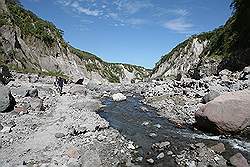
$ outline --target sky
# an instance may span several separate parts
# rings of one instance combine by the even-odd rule
[[[125,63],[139,65],[148,68],[153,68],[156,62],[165,54],[169,52],[179,43],[183,41],[192,35],[204,32],[210,31],[224,24],[231,14],[230,4],[231,0],[21,0],[22,5],[27,9],[33,12],[43,19],[53,22],[58,28],[64,31],[64,39],[76,48],[93,53],[104,60],[110,62]]]

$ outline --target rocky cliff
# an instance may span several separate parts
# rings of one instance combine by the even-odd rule
[[[96,56],[90,53],[79,50],[66,43],[62,36],[63,32],[55,27],[52,23],[42,20],[30,11],[28,11],[13,1],[8,1],[0,0],[0,10],[1,14],[0,19],[0,63],[5,64],[11,68],[18,71],[36,73],[51,75],[61,75],[75,80],[81,78],[87,78],[99,82],[129,82],[139,80],[143,80],[149,73],[149,71],[141,67],[125,64],[121,64],[107,63]]]
[[[180,75],[185,75],[188,77],[195,78],[199,78],[206,75],[210,75],[215,73],[217,72],[216,68],[218,64],[218,59],[216,59],[212,57],[207,57],[204,53],[208,48],[209,42],[210,44],[210,39],[208,38],[204,38],[204,34],[201,35],[195,36],[194,36],[186,40],[173,49],[171,52],[161,58],[161,60],[157,63],[155,68],[154,69],[151,77],[153,78],[166,77],[177,77],[177,75],[182,74]],[[200,67],[202,66],[203,68]]]
[[[231,6],[233,9],[233,13],[224,26],[222,26],[210,32],[195,35],[186,40],[173,49],[171,52],[163,56],[159,62],[156,65],[151,76],[153,78],[172,76],[176,77],[179,73],[196,79],[213,74],[218,74],[218,72],[224,69],[228,69],[232,71],[237,71],[241,70],[245,67],[250,65],[250,49],[249,45],[250,39],[250,25],[248,20],[250,19],[250,5],[249,1],[245,0],[240,1],[238,0],[233,0]]]

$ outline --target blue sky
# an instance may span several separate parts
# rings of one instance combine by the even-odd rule
[[[49,21],[53,22],[56,26],[64,31],[64,38],[73,46],[82,50],[91,52],[106,61],[113,62],[119,62],[140,65],[149,68],[153,68],[156,62],[159,61],[160,57],[168,52],[179,43],[187,38],[191,35],[212,30],[217,27],[224,24],[231,14],[230,5],[231,0],[52,0],[21,0],[24,7],[32,11],[40,17]]]

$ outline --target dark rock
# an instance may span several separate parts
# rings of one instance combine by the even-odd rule
[[[83,85],[84,79],[84,78],[80,79],[74,84],[78,84]]]
[[[200,110],[195,113],[196,125],[197,127],[206,131],[208,131],[216,133],[234,133],[232,134],[238,133],[242,131],[247,127],[250,126],[250,109],[250,90],[245,90],[241,91],[226,93],[216,98],[200,108]]]
[[[3,127],[0,123],[0,132],[3,128]]]
[[[182,77],[182,74],[180,73],[178,73],[176,77],[177,82],[178,81],[181,81]]]
[[[242,72],[240,78],[242,80],[250,80],[250,65],[249,67],[245,67]]]
[[[27,96],[32,97],[38,97],[38,90],[36,89],[30,89],[32,90],[28,90],[27,94],[24,96],[29,97]]]
[[[0,84],[7,85],[11,80],[12,76],[7,66],[1,65],[0,68]]]
[[[213,90],[209,91],[204,97],[203,95],[202,102],[203,103],[205,104],[219,96],[221,94],[219,92],[215,90]]]
[[[249,167],[249,165],[247,161],[243,156],[241,153],[238,153],[236,154],[230,158],[230,162],[233,166],[238,167]]]
[[[3,112],[8,112],[14,110],[14,107],[16,103],[14,98],[11,93],[8,87],[4,86],[0,84],[0,113]]]

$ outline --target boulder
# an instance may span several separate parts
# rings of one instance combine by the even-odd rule
[[[81,85],[74,85],[70,88],[69,93],[73,95],[79,94],[84,95],[86,96],[87,94],[87,90],[85,86]]]
[[[250,126],[250,90],[245,90],[241,91],[226,93],[216,98],[200,108],[195,114],[196,124],[197,128],[199,128],[203,130],[218,133],[238,133]]]
[[[205,96],[204,95],[201,102],[205,104],[219,96],[221,94],[219,92],[215,90],[213,90],[209,91]]]
[[[243,80],[250,80],[250,65],[249,67],[245,67],[242,72],[240,76],[240,79]]]
[[[14,107],[16,103],[14,97],[12,96],[10,91],[9,88],[0,84],[0,113],[3,112],[8,112],[14,110]]]
[[[0,68],[0,84],[7,85],[11,79],[12,76],[7,66],[1,65]]]
[[[236,154],[230,158],[230,162],[233,166],[238,167],[249,167],[249,165],[247,161],[243,156],[241,153],[238,153]]]
[[[43,104],[43,100],[37,97],[33,98],[29,97],[25,97],[24,99],[23,97],[22,103],[21,101],[22,106],[28,109],[35,111],[44,111],[45,109],[44,105]]]
[[[232,74],[233,73],[229,70],[225,69],[221,71],[220,70],[219,74],[221,77],[224,76],[228,76]]]
[[[118,94],[113,94],[112,97],[113,100],[116,101],[122,101],[126,100],[126,96],[121,93],[116,93]]]
[[[215,145],[210,148],[216,153],[220,154],[225,151],[225,147],[223,143],[219,143]]]
[[[77,84],[83,85],[84,79],[83,78],[76,81],[78,82],[74,83]]]
[[[30,90],[29,89],[26,95],[24,96],[29,97],[27,96],[34,97],[38,97],[38,90],[34,88]]]

